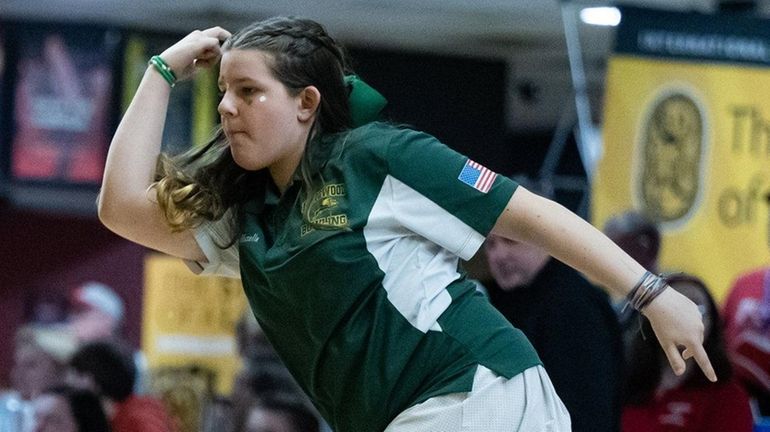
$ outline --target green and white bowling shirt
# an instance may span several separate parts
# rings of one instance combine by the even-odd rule
[[[308,202],[311,221],[325,226],[321,230],[302,220],[300,181],[295,181],[280,198],[269,189],[263,204],[248,204],[238,249],[222,250],[215,246],[228,241],[228,231],[221,222],[203,226],[195,235],[209,262],[204,265],[204,273],[240,274],[248,300],[261,326],[291,372],[336,432],[381,431],[400,412],[435,395],[470,391],[476,366],[481,364],[507,379],[541,362],[526,337],[495,310],[458,268],[458,258],[469,259],[476,253],[515,190],[517,184],[470,161],[428,135],[382,123],[373,123],[325,138],[334,142],[321,173],[322,185]]]

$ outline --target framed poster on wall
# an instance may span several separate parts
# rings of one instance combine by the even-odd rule
[[[106,153],[114,126],[116,66],[120,53],[120,33],[116,30],[87,26],[18,23],[12,25],[13,30],[7,33],[13,69],[13,91],[12,135],[10,163],[10,177],[12,182],[41,182],[59,186],[73,185],[98,186],[101,180]]]

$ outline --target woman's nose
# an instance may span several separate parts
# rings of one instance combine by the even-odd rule
[[[226,93],[225,93],[218,105],[217,109],[220,116],[224,117],[227,116],[234,116],[237,112],[234,104],[231,97]]]

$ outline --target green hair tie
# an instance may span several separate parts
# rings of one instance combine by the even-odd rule
[[[369,123],[378,119],[387,102],[383,95],[363,81],[356,75],[346,75],[345,82],[349,89],[349,102],[352,124],[354,128]]]

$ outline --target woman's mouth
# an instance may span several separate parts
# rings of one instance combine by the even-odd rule
[[[241,130],[225,130],[225,135],[229,138],[236,136],[236,135],[246,133]]]

